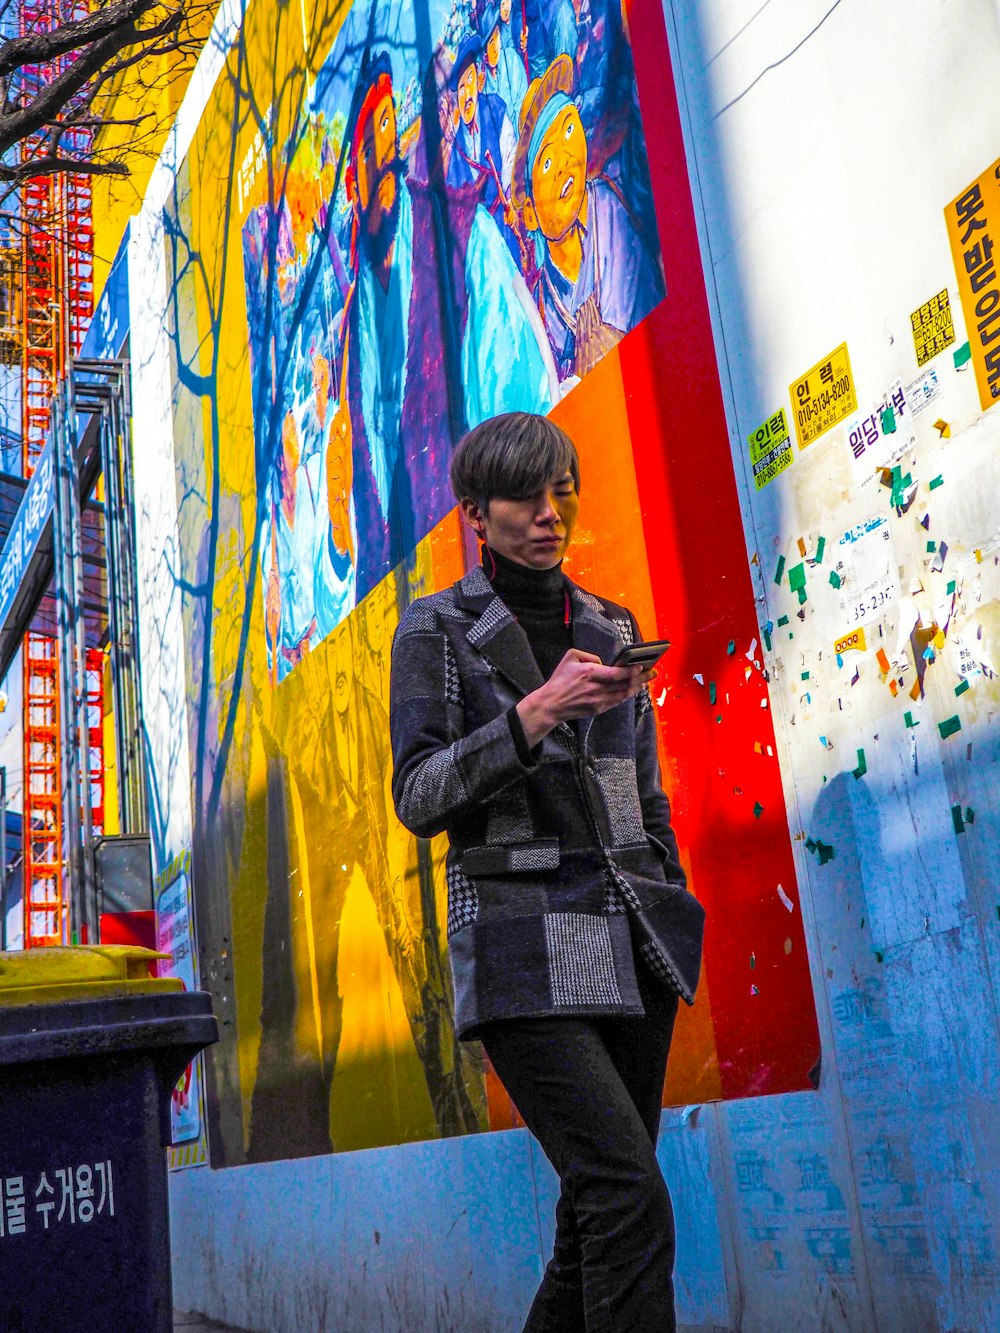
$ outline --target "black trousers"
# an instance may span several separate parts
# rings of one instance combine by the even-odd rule
[[[664,1078],[678,1000],[640,970],[640,988],[646,1013],[645,1018],[544,1018],[496,1022],[483,1029],[481,1039],[495,1070],[559,1176],[562,1190],[557,1204],[555,1248],[523,1329],[526,1333],[675,1333],[673,1280],[675,1241],[673,1213],[669,1193],[655,1156]]]

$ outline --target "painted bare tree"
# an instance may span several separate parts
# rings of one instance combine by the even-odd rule
[[[325,650],[297,664],[316,706],[295,708],[253,664],[252,644],[262,636],[262,568],[286,411],[279,387],[292,376],[303,313],[336,262],[334,199],[345,165],[340,129],[329,124],[325,204],[304,187],[303,162],[316,152],[317,121],[307,102],[321,56],[332,46],[342,21],[342,8],[332,0],[314,11],[307,35],[295,7],[249,9],[212,103],[213,130],[197,138],[164,212],[170,291],[167,325],[172,339],[181,561],[175,572],[188,635],[188,738],[193,761],[194,865],[203,981],[214,991],[226,1036],[213,1056],[213,1160],[230,1162],[325,1151],[338,1146],[330,1095],[340,1050],[343,1005],[338,990],[338,926],[351,882],[363,884],[374,906],[423,1070],[435,1124],[446,1135],[482,1128],[486,1122],[476,1072],[453,1036],[430,856],[425,846],[402,879],[387,806],[388,721],[381,665],[387,660],[385,621],[394,612],[377,598],[335,632]],[[220,385],[245,381],[247,348],[233,340],[236,313],[261,274],[256,339],[272,370],[252,383],[254,431],[245,448],[233,449],[233,409]],[[280,230],[292,216],[300,226],[301,259],[289,308],[279,299]],[[262,222],[254,261],[246,274],[239,233],[249,207]],[[345,76],[359,67],[365,42],[338,45]],[[380,43],[395,49],[414,38],[383,30]],[[405,579],[387,585],[389,599],[406,598]],[[264,64],[260,51],[283,53]]]

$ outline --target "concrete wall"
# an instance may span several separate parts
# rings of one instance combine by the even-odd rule
[[[799,884],[825,1052],[819,1092],[665,1113],[661,1157],[679,1212],[678,1302],[683,1323],[699,1329],[983,1332],[1000,1327],[997,966],[999,959],[997,679],[988,672],[1000,652],[1000,417],[981,410],[971,367],[954,364],[967,335],[942,210],[1000,155],[1000,29],[989,0],[883,0],[877,7],[817,0],[703,0],[698,6],[669,5],[667,18],[682,103],[751,563],[772,645],[767,657],[783,777],[796,824]],[[551,1239],[552,1173],[522,1131],[328,1158],[173,1177],[176,1303],[255,1330],[518,1329]],[[939,396],[918,415],[912,389],[904,467],[918,483],[906,512],[853,464],[848,434],[897,383],[912,387],[918,378],[909,314],[943,288],[950,292],[956,342],[932,361]],[[789,385],[846,340],[859,410],[795,456],[790,469],[755,493],[745,437],[781,406],[791,415]],[[851,625],[827,576],[842,551],[847,588],[864,580],[841,540],[857,523],[884,517],[892,550],[879,615],[865,619],[867,651],[835,655],[833,641]],[[944,633],[931,663],[908,632],[913,610]],[[807,601],[775,578],[780,557],[805,567]],[[963,694],[956,639],[976,661]],[[945,737],[939,725],[956,715],[962,731]],[[919,665],[924,689],[909,698]]]

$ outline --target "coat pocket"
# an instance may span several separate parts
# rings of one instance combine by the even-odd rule
[[[519,843],[470,846],[460,853],[461,868],[465,874],[473,877],[538,872],[558,869],[560,862],[560,848],[558,838],[545,838]]]

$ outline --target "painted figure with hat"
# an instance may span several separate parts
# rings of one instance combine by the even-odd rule
[[[454,301],[443,307],[436,202],[429,184],[411,178],[400,150],[390,56],[365,53],[347,124],[348,161],[344,183],[352,211],[351,263],[353,280],[344,321],[342,377],[349,415],[357,531],[357,596],[359,601],[454,506],[448,476],[455,416],[471,424],[508,410],[547,411],[558,395],[558,379],[538,312],[493,220],[474,188],[448,189],[449,267],[447,279]],[[459,364],[449,366],[445,347],[453,345]]]
[[[540,278],[535,290],[560,378],[582,377],[665,296],[661,269],[619,184],[601,172],[589,177],[588,143],[578,108],[574,100],[574,65],[569,57],[561,54],[529,88],[524,103],[512,178],[512,198],[526,225],[538,237]]]
[[[510,203],[511,176],[517,139],[514,124],[501,97],[483,90],[484,77],[479,64],[484,49],[477,33],[467,33],[459,46],[451,74],[451,86],[457,97],[457,121],[447,169],[447,183],[455,188],[473,185],[480,187],[482,202],[499,225],[515,263],[520,261],[520,251],[514,229],[515,215]]]
[[[527,53],[528,36],[525,9],[525,0],[519,0],[516,10],[512,0],[499,0],[498,13],[499,11],[501,43],[505,50],[515,51],[524,68],[526,81],[528,76],[529,64]],[[511,117],[515,125],[519,122],[516,115]]]
[[[479,30],[483,43],[483,94],[498,97],[504,104],[512,127],[516,130],[519,124],[521,106],[528,87],[528,80],[524,61],[514,45],[510,29],[511,0],[503,0],[503,5],[494,0],[486,0],[478,16]]]

